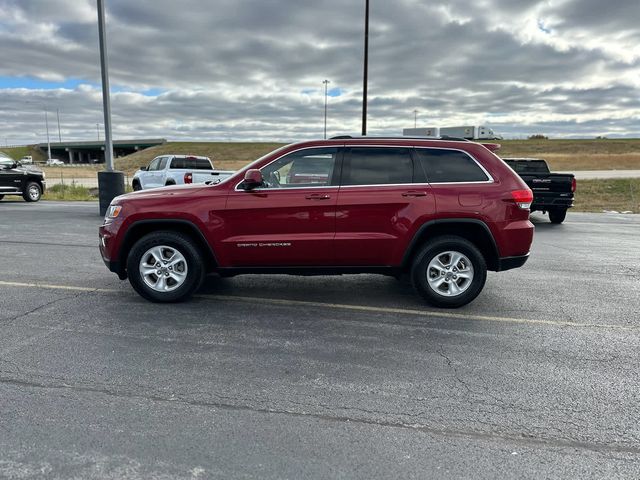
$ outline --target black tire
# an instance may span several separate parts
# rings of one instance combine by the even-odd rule
[[[482,290],[486,280],[487,268],[485,258],[476,246],[466,239],[455,236],[440,236],[430,241],[423,246],[414,258],[411,271],[411,277],[414,287],[421,296],[431,305],[444,308],[457,308],[469,303],[477,297]],[[449,256],[449,265],[442,269],[436,265],[429,269],[429,264],[439,256],[447,258],[446,252],[458,252],[467,258],[462,259],[454,266],[450,266],[451,256]],[[427,279],[429,275],[433,275],[439,271],[448,279],[442,286],[442,291],[436,291],[431,285]],[[454,280],[460,274],[459,267],[465,265],[467,259],[472,265],[472,277],[467,284],[466,279],[461,278]],[[450,282],[455,282],[456,288],[463,290],[461,293],[448,296]],[[433,280],[438,280],[439,276],[432,276]]]
[[[0,199],[1,201],[4,197],[4,195],[0,195]]]
[[[165,186],[174,186],[176,185],[175,181],[170,180],[165,183]]]
[[[140,181],[134,181],[132,184],[133,191],[138,191],[142,190],[142,188],[139,182]]]
[[[567,209],[556,209],[552,210],[549,210],[549,218],[552,224],[560,224],[565,220],[567,212]]]
[[[42,189],[40,185],[36,182],[28,182],[25,189],[23,193],[23,199],[27,202],[36,202],[40,200],[42,195]]]
[[[187,235],[181,233],[169,231],[159,231],[144,236],[134,244],[127,257],[127,273],[131,285],[142,297],[153,302],[169,303],[187,300],[202,284],[205,272],[202,255],[196,243]],[[181,285],[173,290],[165,292],[160,292],[148,286],[140,271],[140,266],[144,256],[151,248],[161,246],[168,247],[177,251],[183,256],[186,262],[186,277]]]

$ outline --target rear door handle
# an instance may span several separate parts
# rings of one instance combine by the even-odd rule
[[[427,192],[425,191],[410,190],[403,193],[402,194],[403,197],[422,197],[427,196]]]
[[[310,194],[305,196],[305,198],[311,200],[326,200],[331,198],[329,194]]]

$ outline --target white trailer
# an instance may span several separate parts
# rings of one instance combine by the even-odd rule
[[[427,127],[425,128],[409,128],[403,129],[403,136],[424,137],[440,137],[440,127]]]
[[[440,135],[467,139],[472,140],[481,140],[483,139],[488,140],[501,139],[502,137],[498,135],[490,128],[486,126],[460,126],[456,127],[446,127],[440,128]]]

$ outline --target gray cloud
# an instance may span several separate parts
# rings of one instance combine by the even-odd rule
[[[535,1],[493,0],[485,2],[400,0],[395,2],[372,0],[370,71],[370,133],[397,133],[413,123],[413,109],[419,109],[420,124],[432,126],[465,123],[488,123],[509,136],[541,132],[553,135],[640,135],[639,119],[640,59],[636,21],[640,14],[638,1],[622,0],[606,7],[594,0]],[[330,99],[329,133],[359,132],[362,61],[363,2],[260,0],[213,1],[197,0],[107,0],[114,125],[116,137],[163,136],[174,139],[292,140],[318,137],[322,131],[322,80],[327,77],[343,94]],[[60,109],[65,138],[92,138],[101,119],[95,2],[87,0],[0,0],[0,42],[4,59],[0,66],[0,142],[18,143],[43,139],[43,106]],[[25,77],[57,82],[79,79],[88,85],[65,88],[38,88],[3,88],[2,78]]]

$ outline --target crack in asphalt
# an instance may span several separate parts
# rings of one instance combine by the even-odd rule
[[[21,319],[26,317],[33,313],[43,309],[51,305],[56,304],[62,302],[66,300],[71,300],[75,299],[84,294],[91,293],[93,291],[84,291],[79,293],[71,295],[64,296],[50,301],[33,308],[27,311],[14,316],[8,318],[0,319],[1,322],[9,322]]]
[[[269,415],[285,415],[300,418],[308,418],[331,422],[347,423],[401,429],[448,437],[481,439],[479,440],[511,442],[529,446],[533,445],[560,448],[581,449],[601,453],[628,453],[640,456],[640,446],[598,443],[564,439],[549,439],[525,434],[517,435],[501,434],[449,428],[441,428],[425,424],[366,418],[351,417],[343,415],[334,415],[274,408],[252,406],[233,403],[186,399],[175,395],[167,396],[117,391],[107,388],[88,385],[54,384],[39,383],[27,380],[5,377],[0,377],[0,384],[10,385],[19,387],[47,389],[52,390],[68,390],[76,392],[100,394],[123,399],[139,399],[147,401],[166,403],[177,403],[190,406],[206,408],[215,408],[232,411],[246,411]],[[361,410],[365,414],[371,411]],[[350,408],[354,410],[359,410],[355,407]]]

